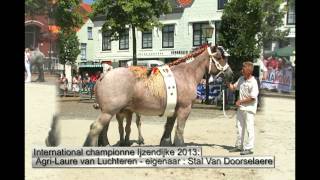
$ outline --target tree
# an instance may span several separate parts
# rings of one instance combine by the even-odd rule
[[[263,19],[261,36],[260,37],[262,40],[261,39],[260,43],[265,44],[271,41],[283,41],[285,40],[285,36],[287,35],[289,31],[288,30],[284,31],[281,30],[277,27],[281,27],[283,24],[283,18],[285,14],[285,9],[280,10],[280,5],[284,2],[281,0],[263,0],[262,3]],[[294,0],[292,0],[288,2],[294,2]]]
[[[25,13],[27,16],[31,16],[31,17],[35,15],[42,14],[44,14],[46,11],[48,6],[47,5],[47,0],[25,0]]]
[[[56,5],[54,12],[54,16],[56,20],[56,24],[60,27],[59,37],[58,39],[59,53],[59,57],[60,63],[64,65],[64,67],[66,63],[74,64],[78,55],[80,54],[80,44],[78,39],[76,35],[76,31],[83,23],[81,14],[79,12],[80,6],[80,1],[78,0],[59,0]]]
[[[71,64],[75,64],[74,63],[77,57],[80,53],[80,49],[79,48],[80,44],[78,38],[76,34],[77,33],[73,31],[67,32],[69,33],[63,31],[59,32],[59,37],[58,41],[59,47],[59,55],[60,63],[64,65],[67,63]]]
[[[55,20],[56,18],[56,24],[64,30],[65,32],[76,31],[76,29],[80,27],[83,23],[82,17],[79,11],[80,11],[80,4],[81,0],[59,0],[56,5],[54,12]]]
[[[244,61],[253,61],[260,56],[261,48],[264,42],[283,37],[284,34],[280,32],[278,28],[282,25],[283,12],[281,12],[279,8],[281,0],[233,0],[226,4],[221,20],[221,26],[219,40],[218,44],[219,44],[229,49],[231,57],[229,58],[230,64],[235,74],[235,78],[240,77],[240,70]]]
[[[92,4],[93,12],[90,17],[95,17],[99,15],[105,16],[105,23],[104,23],[101,31],[110,33],[112,40],[118,40],[120,35],[127,32],[128,26],[132,28],[133,46],[133,65],[137,65],[136,52],[136,35],[135,33],[136,29],[143,31],[150,31],[153,27],[157,27],[162,26],[158,19],[163,13],[168,13],[172,10],[168,0],[105,0],[97,0]]]

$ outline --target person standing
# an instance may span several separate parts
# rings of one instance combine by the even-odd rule
[[[235,89],[239,90],[239,100],[236,101],[236,105],[238,108],[236,117],[237,137],[235,147],[228,152],[240,152],[240,156],[241,155],[253,154],[254,142],[254,117],[256,113],[257,109],[257,105],[259,90],[258,86],[257,81],[253,75],[252,76],[254,66],[252,62],[247,61],[243,63],[242,72],[241,70],[242,75],[237,81],[236,83],[232,84],[228,83],[227,85],[230,90],[235,90]],[[248,138],[245,144],[244,141],[245,133],[248,133]]]
[[[25,50],[25,68],[27,73],[27,77],[25,81],[26,82],[31,82],[31,76],[30,61],[30,50],[31,49],[27,48]]]

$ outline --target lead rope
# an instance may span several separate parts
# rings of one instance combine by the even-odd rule
[[[223,105],[222,104],[223,108],[223,113],[225,117],[230,119],[233,118],[233,117],[235,114],[234,115],[229,117],[226,115],[225,108],[225,90],[222,90],[222,94],[223,98],[222,96],[223,100],[223,103],[222,101]]]

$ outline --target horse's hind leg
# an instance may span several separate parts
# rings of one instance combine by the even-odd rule
[[[138,130],[139,135],[138,139],[138,143],[139,145],[144,144],[144,140],[141,132],[141,115],[140,115],[136,113],[136,123]]]
[[[98,144],[98,138],[100,134],[104,127],[108,128],[108,126],[113,115],[106,113],[101,113],[98,118],[95,122],[91,124],[90,129],[90,131],[85,141],[84,146],[97,146]],[[105,138],[107,138],[106,136]],[[107,132],[107,129],[106,130]]]
[[[125,132],[126,130],[125,143],[124,141],[125,145],[125,146],[129,146],[131,145],[130,142],[131,124],[132,120],[132,114],[134,113],[130,112],[126,112],[126,123]]]
[[[118,127],[120,138],[119,144],[120,146],[124,146],[125,145],[124,138],[124,133],[123,120],[125,116],[125,114],[123,113],[117,113],[116,116],[116,118],[118,122]]]
[[[108,146],[109,144],[108,137],[107,139],[107,134],[109,123],[108,124],[104,126],[98,138],[98,146]]]
[[[162,137],[160,142],[160,146],[172,146],[171,135],[172,130],[176,119],[176,115],[175,115],[171,117],[168,117],[165,125],[165,130]]]

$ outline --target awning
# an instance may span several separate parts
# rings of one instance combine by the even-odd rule
[[[79,68],[89,68],[87,67],[91,68],[98,67],[102,67],[102,65],[100,64],[79,64]]]
[[[276,50],[272,52],[272,55],[279,57],[284,57],[291,56],[295,55],[295,48],[290,46],[286,46],[288,47],[281,48]]]

